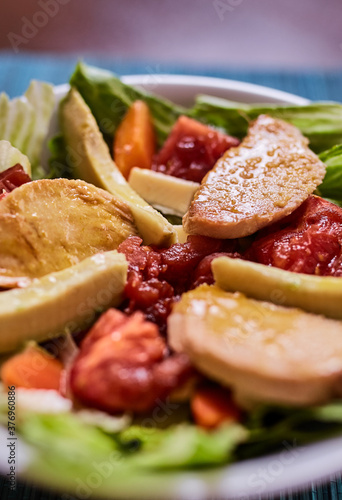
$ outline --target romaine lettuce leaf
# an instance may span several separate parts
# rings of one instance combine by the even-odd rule
[[[325,151],[319,155],[320,159],[327,165],[326,174],[322,183],[317,189],[317,193],[323,197],[329,199],[335,203],[340,204],[342,203],[342,145],[337,145],[327,151]]]
[[[174,123],[180,114],[185,114],[185,109],[157,96],[149,94],[125,84],[110,71],[105,70],[90,66],[79,62],[70,80],[70,84],[78,90],[92,111],[105,138],[110,145],[112,144],[115,131],[121,121],[129,106],[136,100],[142,100],[146,102],[150,110],[153,119],[159,145],[161,145],[169,134]]]
[[[20,164],[28,175],[31,176],[31,165],[29,160],[27,156],[23,154],[8,141],[4,140],[0,140],[0,172],[3,172],[8,169],[16,165],[16,164]]]
[[[261,114],[266,113],[274,117],[282,119],[291,123],[300,129],[303,134],[309,139],[311,149],[317,153],[319,153],[336,145],[342,143],[342,104],[336,103],[314,103],[302,106],[294,105],[263,105],[259,104],[251,105],[247,105],[209,96],[201,95],[197,97],[195,105],[189,112],[190,116],[204,122],[220,128],[230,134],[241,138],[246,135],[249,121],[254,119]]]
[[[118,433],[103,431],[96,423],[90,424],[84,422],[76,413],[41,414],[19,411],[16,420],[16,432],[18,439],[18,453],[21,445],[28,449],[30,457],[28,465],[23,471],[24,476],[51,487],[67,489],[77,494],[94,493],[92,482],[87,480],[96,475],[99,479],[96,483],[96,496],[115,494],[119,496],[121,491],[127,491],[128,485],[131,493],[137,496],[140,488],[148,487],[151,481],[163,492],[172,471],[222,465],[233,461],[263,455],[285,447],[292,448],[314,441],[342,434],[342,403],[338,402],[314,408],[283,408],[272,406],[260,406],[248,413],[243,425],[223,426],[215,431],[206,431],[189,423],[173,425],[164,429],[148,426],[134,425]],[[3,423],[7,432],[6,404],[3,408]]]
[[[249,458],[266,454],[281,448],[284,442],[297,446],[340,435],[342,435],[342,401],[338,401],[333,403],[316,407],[300,408],[295,409],[291,408],[262,405],[258,407],[248,415],[245,425],[250,432],[249,439],[238,447],[236,454],[237,458]]]
[[[137,467],[157,469],[184,468],[202,466],[209,466],[222,464],[230,462],[234,451],[238,444],[246,440],[248,433],[242,426],[237,424],[225,426],[211,432],[206,431],[194,425],[188,424],[182,424],[165,429],[150,428],[135,426],[130,427],[119,435],[118,441],[122,449],[134,450],[134,446],[140,451],[130,455],[129,463]]]
[[[28,157],[31,163],[32,171],[32,177],[36,179],[44,176],[44,172],[40,164],[40,159],[44,140],[47,134],[49,125],[55,102],[54,90],[52,86],[44,82],[32,81],[28,89],[25,94],[26,99],[16,98],[9,100],[8,96],[4,93],[0,94],[0,140],[6,140]]]

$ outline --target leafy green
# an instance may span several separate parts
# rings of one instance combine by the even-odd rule
[[[337,103],[314,103],[300,106],[296,105],[262,105],[258,104],[252,105],[247,105],[209,96],[202,95],[197,97],[195,105],[189,112],[190,116],[204,122],[220,128],[230,134],[241,138],[246,135],[249,121],[254,119],[261,114],[266,113],[274,117],[282,119],[291,123],[300,129],[303,134],[309,139],[311,147],[317,154],[336,145],[342,143],[342,105]]]
[[[236,445],[246,439],[247,433],[240,425],[223,427],[213,432],[207,432],[198,427],[191,424],[182,424],[170,426],[166,429],[146,427],[135,425],[117,434],[109,435],[93,425],[86,424],[77,414],[68,413],[43,415],[26,412],[25,417],[21,416],[17,423],[18,433],[39,452],[40,456],[49,462],[65,460],[68,467],[76,463],[80,473],[90,459],[103,459],[114,450],[117,462],[121,467],[157,469],[184,468],[198,466],[221,464],[229,462]]]
[[[246,439],[248,433],[241,425],[224,426],[213,432],[208,432],[196,426],[187,424],[182,424],[165,429],[152,429],[144,427],[132,426],[120,434],[118,441],[123,449],[132,449],[136,448],[141,451],[131,456],[130,461],[131,465],[147,468],[160,469],[181,468],[224,464],[231,461],[232,453],[238,444]]]
[[[267,406],[261,406],[257,408],[249,414],[245,424],[250,433],[247,441],[239,446],[236,452],[237,458],[249,458],[269,453],[282,447],[286,443],[301,445],[327,438],[342,435],[342,402],[337,402],[328,405],[317,407],[300,408],[296,409],[283,407]]]
[[[284,408],[272,406],[261,406],[253,410],[247,415],[244,425],[223,426],[215,431],[206,431],[189,423],[175,424],[164,429],[151,426],[135,425],[113,434],[98,427],[96,423],[85,423],[76,413],[40,414],[21,409],[16,417],[16,432],[18,439],[18,450],[22,459],[21,442],[28,448],[30,459],[23,473],[31,479],[51,487],[68,489],[79,495],[88,493],[88,497],[96,489],[96,496],[108,496],[128,491],[133,497],[152,483],[161,495],[167,484],[171,487],[172,471],[222,465],[237,460],[255,457],[285,448],[294,452],[296,447],[320,439],[342,435],[342,406],[341,401],[324,406],[311,408]],[[7,404],[5,394],[2,402],[0,397],[0,420],[7,429]]]
[[[16,164],[20,164],[28,175],[31,176],[31,165],[29,160],[27,156],[21,153],[17,148],[13,147],[9,141],[4,140],[0,140],[0,172],[3,172],[8,169],[16,165]]]
[[[317,191],[320,195],[338,204],[342,204],[342,145],[338,145],[320,154],[320,159],[327,165],[326,174],[322,183],[319,187]]]
[[[32,177],[35,179],[43,177],[45,174],[40,163],[40,159],[44,140],[47,134],[49,125],[55,102],[54,90],[52,86],[44,82],[32,81],[28,89],[25,94],[25,99],[17,98],[10,100],[6,94],[0,94],[0,140],[7,140],[29,158],[32,169]]]
[[[170,214],[164,214],[163,212],[163,215],[168,221],[169,222],[174,225],[182,225],[182,217],[176,215]]]
[[[64,137],[62,134],[58,134],[49,141],[48,145],[51,155],[49,159],[49,178],[58,178],[62,177],[67,178],[72,178],[72,166],[69,164],[68,159],[67,149]]]
[[[153,119],[159,145],[163,143],[168,135],[174,123],[181,113],[185,113],[185,109],[157,96],[148,94],[145,92],[125,84],[111,72],[84,64],[79,62],[70,80],[70,84],[78,90],[92,111],[105,138],[110,145],[112,143],[115,131],[130,105],[137,100],[142,100],[146,102],[150,110]]]

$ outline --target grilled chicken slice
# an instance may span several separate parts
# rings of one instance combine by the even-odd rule
[[[248,406],[259,402],[302,406],[322,403],[342,396],[342,322],[304,312],[298,309],[283,307],[250,299],[239,293],[228,293],[215,286],[203,285],[185,294],[175,306],[168,320],[168,336],[171,347],[176,351],[187,354],[192,364],[205,374],[232,389],[236,399],[241,404]]]
[[[296,127],[281,120],[272,118],[266,115],[260,115],[251,125],[248,134],[240,146],[228,150],[203,180],[183,221],[184,230],[190,234],[199,234],[217,238],[234,238],[247,236],[293,212],[315,189],[323,180],[325,173],[325,166],[308,147],[308,141]]]
[[[56,272],[78,263],[84,259],[99,252],[113,250],[129,236],[137,233],[130,210],[126,204],[105,191],[79,180],[57,179],[53,180],[42,180],[24,184],[7,195],[0,203],[0,287],[7,288],[25,286],[34,278],[38,278],[52,272]]]

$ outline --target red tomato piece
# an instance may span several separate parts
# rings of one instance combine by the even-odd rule
[[[16,188],[27,182],[31,182],[30,176],[25,172],[23,168],[20,164],[16,164],[16,165],[0,173],[0,199],[5,196]]]
[[[261,232],[244,256],[248,259],[267,265],[273,266],[294,272],[319,275],[342,276],[342,208],[328,201],[316,196],[310,196],[300,207],[289,216]]]
[[[180,116],[174,126],[164,145],[155,159],[152,168],[159,172],[176,177],[197,182],[201,182],[206,173],[213,168],[217,160],[230,148],[239,145],[240,141],[236,138],[226,135],[211,128],[197,121],[186,116]]]

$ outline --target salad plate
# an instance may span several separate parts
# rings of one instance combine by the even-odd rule
[[[198,500],[209,498],[244,499],[272,495],[308,486],[313,482],[318,483],[342,471],[342,437],[334,438],[303,446],[297,443],[296,436],[291,439],[284,439],[280,451],[255,458],[249,458],[223,466],[206,468],[201,467],[188,470],[165,470],[161,469],[156,472],[149,470],[132,475],[124,475],[109,479],[113,472],[113,466],[110,461],[105,463],[97,457],[93,461],[93,466],[85,477],[77,468],[64,481],[63,464],[45,463],[41,470],[36,466],[32,468],[32,464],[39,463],[34,450],[18,437],[17,449],[19,478],[29,479],[42,486],[66,492],[65,499],[82,498],[154,498]],[[208,77],[173,75],[134,75],[121,77],[124,83],[157,95],[182,106],[191,106],[197,95],[207,95],[237,103],[246,104],[304,106],[310,103],[307,99],[277,90],[247,83]],[[67,94],[70,88],[68,84],[53,87],[56,103],[44,142],[41,159],[43,167],[47,165],[49,154],[48,143],[59,131],[57,108],[59,103]],[[3,474],[7,474],[7,460],[3,455],[0,459],[0,466]],[[0,429],[1,440],[7,441],[7,429]],[[179,447],[179,454],[183,453],[180,440],[175,440],[174,445]]]

